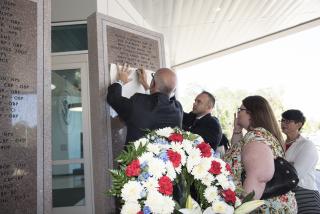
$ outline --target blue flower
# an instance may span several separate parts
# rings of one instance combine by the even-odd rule
[[[220,153],[216,151],[215,153],[212,149],[212,157],[220,159],[221,157],[220,158]]]
[[[138,180],[140,181],[144,181],[147,180],[150,176],[151,175],[147,172],[143,172],[138,176]]]
[[[194,143],[197,145],[201,143],[199,140],[194,140]]]
[[[162,138],[157,138],[156,140],[155,138],[155,143],[165,145],[169,144],[170,143],[166,140]]]
[[[148,206],[144,206],[143,210],[143,214],[151,214],[151,211],[149,207]]]
[[[167,153],[165,150],[164,152],[162,152],[159,154],[159,158],[165,162],[167,162],[169,159],[167,155]]]
[[[147,167],[147,162],[145,160],[144,162],[140,164],[140,166],[142,169],[146,167]]]

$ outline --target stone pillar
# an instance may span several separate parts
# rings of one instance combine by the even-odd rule
[[[51,213],[51,158],[50,103],[51,99],[50,94],[50,23],[49,0],[40,1],[32,0],[0,0],[0,7],[0,158],[0,212],[8,214],[18,214]]]
[[[92,158],[94,186],[94,195],[95,209],[96,213],[114,213],[115,209],[114,202],[114,198],[104,194],[104,191],[109,189],[112,183],[110,173],[106,170],[113,168],[115,164],[114,160],[119,153],[123,148],[125,136],[125,129],[118,119],[111,119],[110,114],[110,109],[105,101],[108,86],[112,78],[110,69],[112,64],[126,62],[135,67],[140,67],[143,65],[146,69],[154,71],[161,67],[165,67],[164,47],[163,36],[158,33],[130,24],[111,17],[100,14],[93,14],[88,19],[88,42],[89,64],[90,105],[91,117],[92,143]]]

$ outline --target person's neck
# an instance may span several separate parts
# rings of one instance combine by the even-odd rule
[[[205,113],[197,114],[196,117],[197,119],[201,118],[210,113],[211,112],[203,112]]]
[[[288,133],[287,136],[286,143],[289,144],[293,143],[294,142],[300,137],[300,133],[298,132],[294,132],[292,133]]]

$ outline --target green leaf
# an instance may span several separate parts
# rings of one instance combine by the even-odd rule
[[[132,144],[127,145],[125,151],[124,149],[116,159],[119,163],[123,165],[127,165],[137,158],[138,157],[142,155],[142,153],[146,151],[146,148],[147,144],[143,146],[140,144],[138,148],[136,149],[134,145],[133,146],[133,142]]]
[[[121,188],[122,190],[123,185],[129,181],[129,177],[126,176],[124,171],[122,170],[109,170],[110,174],[111,172],[112,180],[112,188],[105,193],[110,196],[115,196],[120,197],[121,193]]]
[[[253,190],[252,192],[251,192],[245,196],[245,197],[242,201],[242,203],[245,203],[253,200],[255,193]]]

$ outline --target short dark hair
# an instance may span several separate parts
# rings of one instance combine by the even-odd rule
[[[212,105],[212,109],[214,107],[215,103],[215,97],[210,93],[206,91],[202,91],[201,94],[204,94],[208,96],[210,104]]]
[[[304,124],[306,120],[305,116],[303,114],[300,110],[295,109],[292,109],[288,110],[282,113],[282,115],[281,115],[283,119],[290,120],[294,121],[296,123],[301,122],[302,124],[301,128],[299,130],[301,129]]]

